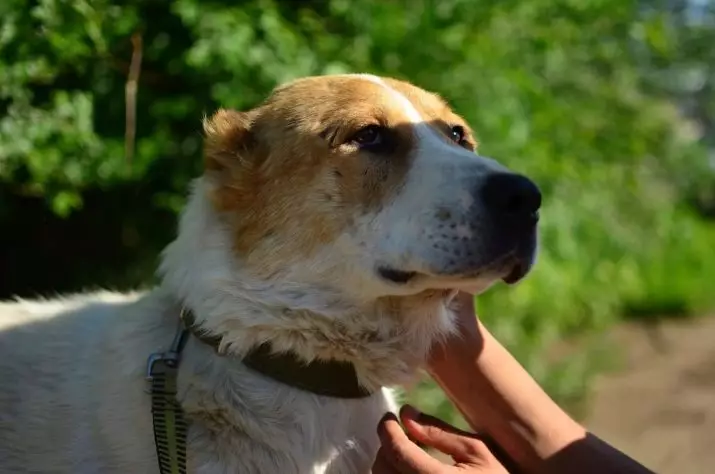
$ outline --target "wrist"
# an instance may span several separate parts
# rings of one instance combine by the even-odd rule
[[[448,348],[441,350],[439,354],[432,357],[427,368],[428,373],[460,412],[473,430],[480,432],[488,432],[493,419],[499,419],[500,406],[493,406],[492,400],[493,394],[488,381],[481,370],[479,358],[482,349],[475,344],[467,344],[462,340],[450,342]]]
[[[554,403],[513,357],[479,323],[478,328],[479,338],[453,341],[433,358],[428,369],[430,374],[446,393],[474,430],[482,432],[493,438],[524,466],[534,467],[549,456],[586,435],[585,430]],[[479,340],[480,344],[474,344],[474,340]]]

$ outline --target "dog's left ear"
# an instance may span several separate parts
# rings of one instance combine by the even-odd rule
[[[255,141],[252,131],[253,112],[241,112],[229,109],[220,109],[209,118],[204,118],[203,127],[205,136],[204,151],[204,163],[206,171],[219,171],[247,164],[246,162],[252,153]]]

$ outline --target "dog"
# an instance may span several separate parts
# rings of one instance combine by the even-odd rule
[[[472,129],[441,98],[405,81],[362,74],[303,77],[277,87],[260,106],[245,112],[221,109],[205,120],[204,173],[193,184],[176,236],[163,252],[159,270],[162,282],[151,291],[127,293],[95,292],[47,300],[20,300],[0,303],[0,472],[105,473],[158,473],[151,407],[145,376],[147,356],[170,347],[184,311],[190,311],[195,331],[185,341],[178,372],[176,397],[187,419],[187,473],[368,473],[380,444],[375,429],[382,415],[397,408],[391,388],[411,383],[424,365],[431,346],[455,332],[455,314],[450,302],[458,291],[478,294],[500,280],[513,284],[525,276],[534,263],[541,193],[532,181],[477,153]],[[243,363],[256,347],[268,348],[269,355],[298,361],[283,379],[264,368]],[[319,363],[333,364],[349,389],[351,371],[362,393],[341,390]],[[299,385],[316,366],[318,376],[307,389]],[[214,337],[215,347],[199,335]]]

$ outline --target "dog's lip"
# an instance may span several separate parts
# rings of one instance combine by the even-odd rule
[[[377,270],[379,275],[384,279],[393,283],[400,284],[405,284],[414,279],[418,274],[417,272],[413,271],[409,271],[399,270],[395,268],[387,266],[380,266]]]
[[[489,264],[483,266],[476,271],[468,273],[458,274],[449,274],[425,273],[409,270],[403,270],[387,265],[382,265],[377,267],[377,273],[385,280],[394,284],[405,285],[413,283],[417,280],[424,278],[445,278],[469,281],[483,277],[484,275],[493,274],[497,279],[501,275],[506,275],[501,278],[510,283],[507,279],[513,275],[517,280],[522,278],[528,271],[528,265],[523,264],[514,256],[514,252],[509,252]]]
[[[530,271],[532,266],[532,256],[527,254],[526,245],[520,245],[510,251],[498,257],[489,263],[469,273],[455,274],[423,273],[418,271],[400,269],[387,265],[377,266],[377,273],[385,280],[395,284],[403,285],[412,284],[424,278],[445,278],[461,280],[474,280],[490,275],[505,282],[508,286],[515,284],[522,280]]]
[[[501,279],[507,284],[511,285],[515,284],[522,280],[527,274],[529,270],[529,266],[524,260],[518,259],[520,260],[516,260],[510,271]]]

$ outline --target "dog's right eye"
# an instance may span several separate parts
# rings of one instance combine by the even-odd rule
[[[386,136],[385,129],[377,125],[369,125],[359,130],[350,137],[349,141],[362,148],[370,150],[375,150],[380,148],[386,143]]]

